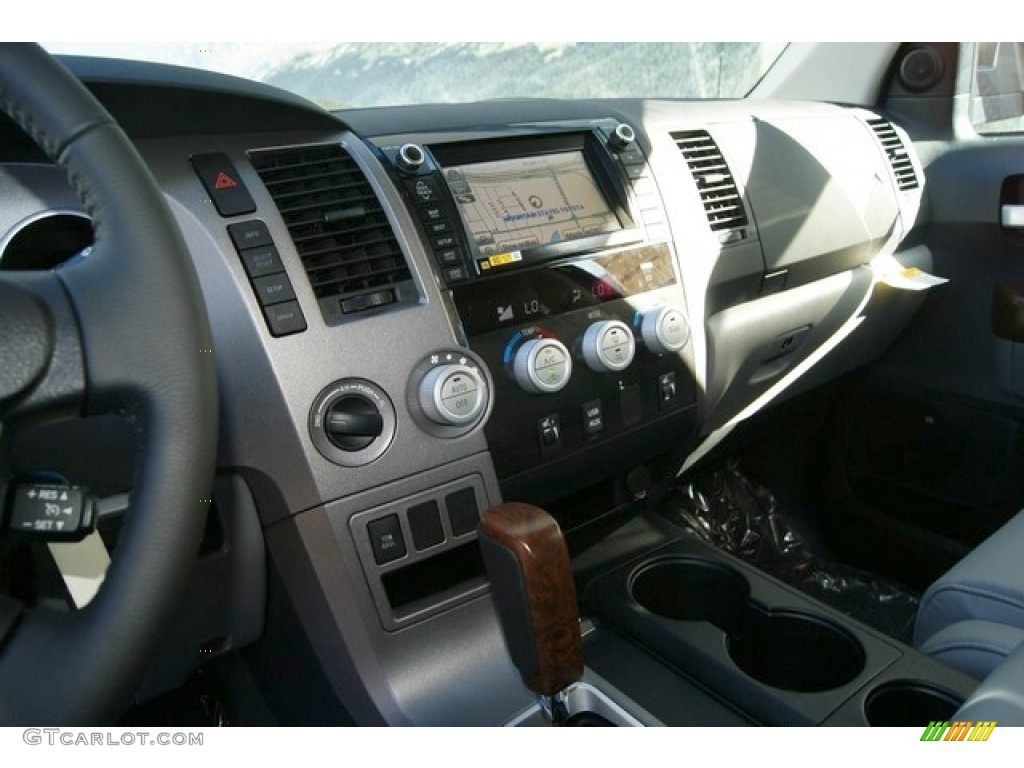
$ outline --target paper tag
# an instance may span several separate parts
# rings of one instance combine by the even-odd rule
[[[909,267],[896,272],[888,273],[882,277],[881,282],[897,289],[915,291],[922,291],[949,282],[948,279],[929,274],[915,267]]]

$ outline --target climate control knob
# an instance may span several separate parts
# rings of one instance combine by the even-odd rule
[[[661,354],[677,352],[686,346],[690,335],[689,325],[683,312],[679,308],[670,306],[662,306],[645,311],[642,316],[640,326],[641,336],[647,349],[656,354]]]
[[[447,364],[432,368],[421,381],[418,390],[419,403],[425,415],[433,422],[442,426],[464,426],[477,420],[485,408],[487,401],[487,384],[479,372],[475,369],[463,364]]]
[[[522,389],[535,394],[553,393],[562,390],[568,383],[572,373],[572,362],[570,354],[565,345],[555,339],[539,337],[526,341],[515,353],[513,360],[513,376]]]
[[[634,358],[635,350],[635,338],[629,327],[623,322],[616,320],[604,320],[591,324],[585,332],[582,341],[582,353],[587,366],[595,372],[614,372],[621,371],[628,367]]]

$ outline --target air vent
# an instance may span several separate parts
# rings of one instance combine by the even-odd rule
[[[675,141],[695,180],[711,229],[716,232],[726,232],[739,229],[747,225],[748,221],[742,198],[732,175],[722,154],[714,140],[707,131],[700,130],[671,134]],[[737,238],[723,238],[723,242]]]
[[[419,300],[406,261],[378,198],[352,157],[340,145],[332,144],[250,152],[250,159],[275,202],[289,231],[326,321],[330,324],[340,321],[346,316],[396,303],[411,303]]]
[[[892,124],[883,119],[874,119],[867,121],[879,140],[886,154],[895,176],[898,188],[903,191],[919,188],[919,182],[910,157],[904,145]]]

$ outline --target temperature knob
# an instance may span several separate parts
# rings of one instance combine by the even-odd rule
[[[643,313],[640,326],[641,336],[648,350],[656,354],[662,354],[679,351],[688,343],[690,332],[689,325],[683,312],[678,307],[664,306],[648,310]]]
[[[545,338],[534,338],[526,342],[517,350],[513,359],[513,376],[521,388],[534,394],[553,393],[559,391],[568,384],[572,371],[571,355],[565,345],[555,339]]]
[[[432,368],[423,379],[418,389],[419,403],[425,415],[436,424],[444,426],[461,426],[469,424],[478,419],[485,407],[487,400],[487,384],[477,370],[462,364],[449,364]]]
[[[588,367],[595,372],[621,371],[628,367],[633,359],[635,351],[635,339],[633,333],[625,323],[615,320],[605,320],[590,325],[585,332],[582,342],[583,357]]]

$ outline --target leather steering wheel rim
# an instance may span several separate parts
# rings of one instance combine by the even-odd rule
[[[82,390],[77,399],[83,414],[119,413],[133,425],[138,455],[130,508],[102,588],[90,604],[77,612],[25,607],[0,650],[0,725],[81,725],[109,723],[125,708],[148,666],[185,585],[194,562],[209,506],[215,460],[217,422],[215,373],[208,320],[189,253],[163,195],[139,154],[116,122],[77,79],[37,45],[0,44],[0,108],[28,133],[67,177],[93,221],[96,238],[91,254],[47,277],[70,306],[74,334],[80,341]],[[33,287],[42,277],[0,272],[0,279]]]

